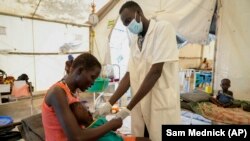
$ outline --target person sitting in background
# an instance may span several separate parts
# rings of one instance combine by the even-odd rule
[[[204,70],[208,70],[209,68],[209,64],[207,60],[207,58],[204,58],[203,62],[200,64],[199,69]]]
[[[210,101],[213,103],[219,106],[225,107],[229,107],[230,105],[230,108],[233,104],[233,100],[234,100],[233,96],[233,92],[229,90],[228,90],[231,85],[231,81],[230,80],[225,78],[226,79],[222,79],[221,82],[220,87],[221,85],[222,90],[219,90],[218,95],[217,93],[216,97],[212,97],[211,96]]]
[[[28,75],[24,73],[20,75],[17,79],[18,80],[15,80],[12,87],[11,88],[11,93],[12,97],[17,98],[25,97],[30,96],[31,96],[34,89],[31,83],[31,82],[28,81],[29,79]]]
[[[65,69],[67,76],[69,74],[71,66],[74,60],[74,57],[72,55],[68,55],[68,59],[65,63]]]
[[[29,86],[29,91],[32,92],[34,91],[34,87],[33,87],[31,82],[28,81],[29,79],[28,75],[24,73],[20,75],[17,79],[17,81],[22,81],[22,80],[26,82],[26,84],[30,85]]]
[[[65,79],[68,75],[70,72],[70,70],[74,60],[74,57],[70,54],[69,56],[68,54],[68,59],[65,63],[65,68],[64,69],[66,73],[62,79]]]
[[[82,103],[78,102],[73,102],[75,103],[70,104],[70,108],[74,115],[77,121],[80,126],[83,126],[87,128],[95,128],[100,126],[108,122],[105,117],[99,117],[95,120],[94,120],[92,115]],[[113,131],[110,131],[103,136],[98,139],[98,141],[149,141],[149,139],[143,137],[127,136],[120,134],[117,133]]]

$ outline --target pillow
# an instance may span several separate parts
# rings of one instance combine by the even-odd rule
[[[204,93],[184,93],[180,95],[180,96],[183,101],[190,102],[204,102],[209,101],[209,98],[212,97],[208,94]]]

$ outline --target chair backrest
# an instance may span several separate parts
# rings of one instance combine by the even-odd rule
[[[39,114],[33,115],[24,119],[21,120],[21,125],[18,126],[18,130],[20,131],[22,136],[25,141],[45,141],[45,135],[43,126],[42,121],[42,117],[40,112]]]
[[[14,81],[14,83],[12,87],[12,89],[11,96],[15,98],[27,97],[31,96],[30,88],[28,84],[27,85],[26,81]]]

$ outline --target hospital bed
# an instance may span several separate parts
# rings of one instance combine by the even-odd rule
[[[232,108],[226,108],[220,107],[210,102],[209,101],[210,95],[200,91],[196,92],[186,93],[181,94],[181,107],[183,110],[182,114],[182,118],[187,121],[193,121],[195,115],[195,116],[200,115],[194,120],[199,120],[203,122],[205,118],[206,119],[204,124],[207,124],[210,119],[212,125],[213,124],[250,124],[250,112],[245,111],[242,107],[243,107],[250,104],[250,101],[236,100],[233,102],[237,104],[242,106],[237,108],[236,107]],[[187,112],[195,114],[193,115],[191,114],[193,116],[188,116],[186,115],[191,115],[186,113],[189,113]],[[188,117],[189,119],[186,118]],[[192,124],[194,123],[189,123]]]

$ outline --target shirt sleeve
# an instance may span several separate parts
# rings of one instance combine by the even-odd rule
[[[154,41],[155,39],[153,54],[153,59],[152,64],[163,62],[169,62],[178,61],[179,59],[179,51],[177,47],[176,35],[174,27],[169,23],[165,22],[158,23],[158,26],[156,27]]]

